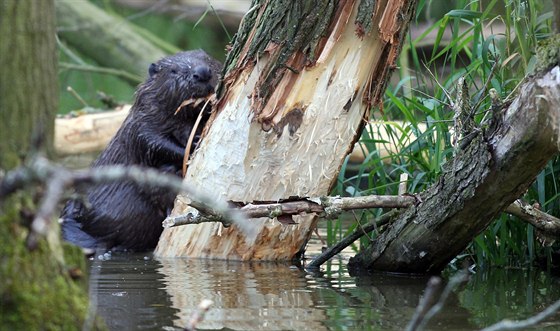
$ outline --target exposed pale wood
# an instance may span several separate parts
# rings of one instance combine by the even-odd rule
[[[114,135],[126,117],[130,108],[129,105],[119,110],[108,112],[84,115],[73,118],[57,118],[55,121],[55,135],[54,142],[56,154],[60,156],[81,153],[85,153],[101,151],[107,144]]]
[[[394,45],[381,40],[375,27],[370,35],[357,36],[355,22],[358,7],[353,1],[341,2],[336,12],[337,21],[327,33],[325,42],[316,57],[317,61],[314,66],[304,66],[299,53],[293,54],[288,63],[297,67],[297,71],[287,70],[272,87],[270,98],[264,103],[260,93],[266,78],[259,75],[270,68],[284,46],[270,43],[255,63],[251,61],[243,62],[245,66],[233,68],[234,74],[226,75],[227,90],[212,125],[190,165],[185,179],[195,188],[215,195],[216,199],[239,201],[266,200],[274,201],[291,196],[318,196],[327,195],[345,156],[349,152],[367,115],[368,105],[378,100],[384,88],[386,80],[400,47],[399,43],[406,28],[401,25],[400,34],[391,39]],[[156,256],[171,257],[182,256],[248,260],[282,260],[293,259],[302,253],[316,223],[316,219],[309,216],[295,216],[297,225],[286,227],[264,219],[247,224],[248,229],[240,231],[236,225],[226,228],[219,224],[203,224],[165,229],[155,252]],[[379,26],[382,14],[387,20],[398,19],[403,24],[408,24],[412,4],[405,2],[403,12],[383,13],[387,2],[380,1],[373,19],[374,26]],[[302,114],[299,123],[289,122],[290,115]],[[242,59],[249,54],[248,46],[238,53]],[[269,3],[263,3],[260,10]]]
[[[57,118],[55,124],[55,150],[58,155],[70,155],[83,153],[98,152],[102,150],[116,132],[126,116],[131,105],[125,105],[121,109],[93,114],[85,114],[72,118]],[[406,123],[398,121],[385,122],[377,121],[370,121],[365,129],[369,131],[369,135],[379,140],[375,145],[379,155],[387,162],[391,161],[385,157],[398,152],[398,146],[395,145],[389,134],[389,127],[400,134],[407,134],[408,138],[400,143],[405,144],[416,139],[415,133],[410,130],[405,133],[406,127]],[[356,142],[350,155],[350,162],[357,163],[361,163],[369,153],[367,148],[362,142]],[[426,131],[426,125],[421,123],[418,126],[421,133]]]
[[[373,244],[350,261],[350,267],[402,272],[438,272],[453,258],[462,251],[475,236],[488,226],[495,216],[526,191],[529,186],[551,157],[555,156],[560,148],[560,67],[556,66],[548,72],[530,78],[519,88],[520,94],[507,109],[504,121],[495,132],[488,136],[479,135],[448,164],[439,181],[420,195],[420,203],[405,210],[386,232],[382,233]]]

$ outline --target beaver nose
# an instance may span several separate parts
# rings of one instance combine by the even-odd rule
[[[202,83],[209,82],[212,77],[211,69],[208,66],[204,65],[200,65],[194,69],[193,76],[194,79]]]

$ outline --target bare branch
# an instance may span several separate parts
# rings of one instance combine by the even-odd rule
[[[418,307],[412,320],[407,327],[407,331],[419,331],[423,330],[431,318],[437,314],[443,307],[447,298],[453,289],[462,283],[468,281],[468,272],[464,270],[460,271],[452,277],[451,277],[443,291],[441,293],[436,303],[435,300],[435,289],[440,286],[430,279],[425,294],[425,298],[422,299]]]
[[[560,299],[553,304],[538,314],[527,319],[519,321],[513,321],[505,319],[499,322],[481,330],[482,331],[492,331],[511,330],[524,329],[536,325],[556,312],[560,307]]]
[[[506,208],[505,212],[515,216],[527,222],[548,235],[556,236],[556,237],[560,236],[560,219],[559,219],[536,208],[519,198]]]
[[[33,248],[39,236],[44,236],[47,232],[58,203],[61,199],[65,189],[82,183],[91,184],[98,184],[119,181],[132,181],[139,185],[167,188],[177,193],[184,193],[196,200],[192,205],[205,212],[218,214],[229,222],[240,224],[246,220],[236,210],[229,208],[225,202],[221,202],[210,196],[194,190],[186,184],[178,176],[162,173],[154,169],[135,166],[107,166],[71,171],[40,156],[35,154],[25,165],[7,173],[0,184],[0,196],[3,197],[29,185],[40,182],[46,183],[47,189],[31,227],[31,231],[28,240],[28,247]]]
[[[408,195],[400,196],[370,195],[372,196],[352,197],[339,197],[301,198],[297,200],[292,199],[287,201],[281,201],[274,203],[254,201],[248,204],[237,202],[233,202],[233,204],[240,207],[239,210],[246,218],[258,218],[262,217],[275,218],[282,216],[296,215],[303,213],[318,213],[320,217],[327,218],[335,218],[339,216],[342,211],[358,209],[379,208],[404,208],[412,205],[417,201],[415,197]],[[190,209],[185,213],[180,215],[168,217],[164,222],[164,227],[170,227],[191,224],[197,224],[207,222],[224,222],[223,217],[212,211],[200,213],[194,209]],[[190,205],[198,210],[193,201]]]
[[[364,235],[372,231],[376,228],[388,224],[399,213],[396,209],[392,211],[387,213],[376,219],[371,221],[360,227],[355,229],[351,234],[344,238],[336,244],[330,247],[322,253],[313,259],[312,262],[307,265],[306,269],[314,269],[318,268],[325,262],[334,256],[339,253],[345,248],[360,238]]]

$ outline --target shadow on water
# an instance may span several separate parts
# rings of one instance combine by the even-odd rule
[[[103,317],[111,330],[176,330],[185,326],[192,312],[204,298],[215,302],[197,328],[205,330],[403,330],[412,316],[426,285],[427,278],[380,275],[354,278],[349,276],[344,267],[344,262],[336,261],[327,265],[323,272],[310,273],[289,264],[261,263],[246,263],[189,259],[155,259],[141,255],[114,255],[107,261],[92,260],[91,285],[92,298],[97,300],[97,313]],[[512,270],[493,270],[474,274],[467,283],[453,292],[442,311],[428,325],[428,330],[475,330],[505,318],[519,319],[528,317],[543,309],[560,297],[560,281],[543,272]],[[560,315],[556,315],[543,325],[550,330],[560,329]]]

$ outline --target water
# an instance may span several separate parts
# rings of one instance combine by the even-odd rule
[[[132,255],[122,254],[105,261],[91,260],[91,296],[99,314],[103,317],[111,330],[178,330],[185,326],[193,311],[204,298],[215,302],[197,328],[203,330],[403,330],[412,316],[426,285],[428,278],[381,275],[372,275],[365,277],[351,277],[345,269],[346,257],[331,262],[319,273],[310,273],[291,264],[263,263],[250,263],[189,259],[155,259],[147,255]],[[444,308],[428,325],[427,330],[476,330],[505,318],[522,319],[535,314],[560,298],[560,280],[541,271],[508,270],[501,269],[472,274],[469,281],[451,293]],[[535,329],[560,330],[560,314],[556,314]]]

